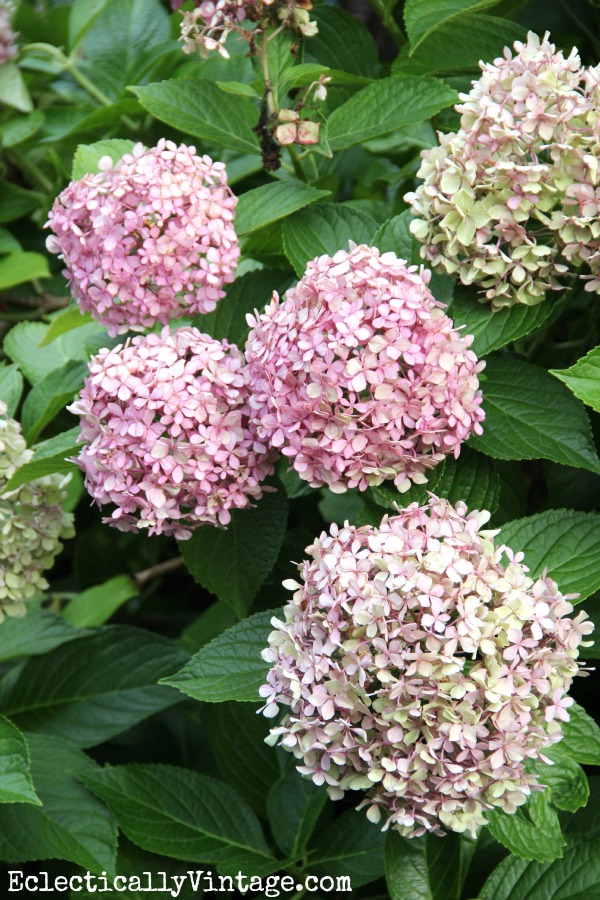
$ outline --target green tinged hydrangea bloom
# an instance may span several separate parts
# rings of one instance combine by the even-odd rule
[[[18,422],[7,416],[6,405],[0,401],[0,624],[7,616],[23,616],[26,610],[26,603],[34,599],[48,585],[42,573],[51,567],[62,547],[61,540],[73,535],[73,516],[62,509],[64,477],[57,475],[50,475],[22,485],[11,491],[5,492],[6,485],[17,469],[30,460],[33,454],[27,447]]]

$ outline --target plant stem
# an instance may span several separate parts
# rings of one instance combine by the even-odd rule
[[[24,155],[18,155],[12,152],[8,151],[7,156],[11,164],[18,168],[29,178],[30,182],[40,188],[46,193],[50,194],[54,193],[54,185],[46,175],[41,170],[38,165],[30,160]]]
[[[400,48],[407,43],[407,38],[402,29],[396,21],[393,15],[393,8],[394,4],[388,8],[383,0],[369,0],[370,4],[374,11],[379,17],[392,38],[395,42],[398,48]]]
[[[178,569],[183,566],[184,561],[182,556],[164,561],[133,575],[133,579],[137,587],[141,589],[155,579]]]
[[[25,46],[22,52],[35,51],[40,52],[60,63],[63,69],[69,73],[73,78],[82,88],[102,105],[107,106],[112,105],[113,101],[98,88],[76,67],[74,57],[68,57],[58,48],[46,43],[34,43]]]
[[[292,144],[288,145],[288,149],[295,173],[298,179],[306,182],[307,178],[305,173],[297,151],[295,147]]]

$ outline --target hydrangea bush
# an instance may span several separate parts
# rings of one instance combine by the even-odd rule
[[[159,896],[355,897],[359,900],[583,900],[600,892],[600,730],[595,688],[600,587],[600,227],[599,204],[600,8],[590,0],[557,5],[521,0],[505,4],[419,0],[319,3],[306,0],[18,0],[0,4],[0,895],[48,886],[74,896]]]

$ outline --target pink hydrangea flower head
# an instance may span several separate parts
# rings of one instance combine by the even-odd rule
[[[568,169],[571,154],[581,155],[580,147],[589,129],[590,101],[580,60],[574,49],[568,57],[554,47],[547,33],[542,39],[530,32],[526,43],[516,42],[514,55],[507,47],[504,56],[489,64],[481,64],[482,74],[469,94],[460,94],[461,103],[454,108],[462,114],[458,132],[439,136],[439,146],[422,152],[422,164],[418,174],[424,183],[405,197],[415,217],[410,229],[422,244],[421,256],[439,269],[458,276],[464,284],[478,284],[494,309],[517,303],[532,305],[543,300],[548,291],[561,288],[567,268],[562,252],[564,241],[552,231],[561,226],[553,221],[562,209],[571,179]],[[575,191],[570,202],[580,200]]]
[[[0,0],[0,65],[5,63],[14,58],[17,52],[16,37],[11,25],[11,17],[13,10],[13,4],[7,0]]]
[[[54,232],[47,240],[48,249],[65,260],[65,274],[81,309],[107,326],[110,336],[132,330],[142,330],[184,315],[212,312],[224,294],[223,285],[232,282],[240,251],[234,226],[236,199],[228,186],[225,165],[198,154],[193,146],[180,145],[161,139],[156,147],[146,151],[139,143],[114,166],[108,156],[101,161],[102,172],[74,181],[56,198],[47,225]]]
[[[473,337],[460,335],[428,287],[429,273],[372,247],[351,245],[350,252],[340,251],[332,257],[323,256],[309,263],[301,281],[280,301],[276,293],[263,315],[247,318],[252,329],[245,349],[253,385],[252,405],[260,415],[260,435],[289,458],[294,469],[314,487],[325,485],[337,493],[356,486],[361,490],[392,478],[400,491],[407,490],[412,482],[425,483],[427,471],[449,454],[458,455],[461,443],[473,433],[479,434],[484,416],[477,375],[484,366],[469,348]]]
[[[166,326],[161,333],[136,337],[111,350],[105,349],[90,361],[90,373],[78,399],[69,409],[81,417],[81,441],[85,444],[77,461],[85,475],[86,488],[99,504],[114,503],[114,512],[105,521],[123,530],[148,529],[149,534],[172,534],[180,540],[190,537],[192,529],[204,523],[226,526],[231,519],[231,510],[245,508],[263,495],[262,481],[273,471],[272,453],[257,436],[255,419],[248,403],[250,388],[243,354],[236,347],[203,334],[193,327],[183,327],[171,333]]]
[[[572,605],[549,577],[531,578],[522,556],[493,543],[495,533],[481,529],[490,516],[432,496],[425,507],[415,503],[375,527],[332,526],[307,549],[309,558],[300,565],[301,581],[283,583],[294,592],[262,655],[271,667],[266,684],[260,689],[266,717],[276,716],[281,705],[287,713],[272,729],[268,743],[279,743],[299,760],[298,771],[339,799],[348,790],[364,790],[368,817],[409,837],[447,830],[474,832],[485,820],[484,811],[497,808],[513,813],[540,784],[524,767],[528,760],[548,761],[543,751],[562,738],[562,722],[569,720],[567,691],[578,670],[578,646],[593,627],[583,612],[571,619]]]

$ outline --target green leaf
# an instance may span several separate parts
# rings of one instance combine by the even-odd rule
[[[106,341],[105,334],[97,323],[82,326],[55,339],[51,345],[40,347],[41,342],[45,339],[50,326],[39,322],[20,322],[12,328],[5,338],[4,345],[5,352],[19,367],[29,382],[34,385],[44,380],[52,372],[72,360],[87,360],[90,354],[89,343],[98,339],[102,342]]]
[[[379,74],[379,53],[373,37],[359,20],[339,7],[321,5],[311,11],[311,18],[317,22],[319,32],[306,43],[306,53],[319,63],[327,67],[370,78],[376,78]]]
[[[458,900],[461,892],[461,837],[455,833],[448,833],[444,836],[426,835],[427,858],[430,884],[432,892],[432,900]]]
[[[411,56],[423,40],[428,37],[441,25],[460,16],[478,11],[497,5],[500,0],[407,0],[404,11],[404,16],[407,32],[411,45]]]
[[[23,378],[18,368],[15,364],[0,366],[0,399],[7,405],[7,415],[14,416],[22,395],[24,384]]]
[[[99,171],[98,166],[100,159],[107,156],[111,158],[114,163],[118,162],[124,155],[130,153],[135,144],[131,141],[120,139],[104,139],[91,144],[82,144],[78,146],[74,157],[71,178],[77,180],[88,174],[94,174]]]
[[[9,61],[3,63],[0,67],[0,105],[4,105],[12,107],[22,112],[27,113],[33,111],[33,104],[28,90],[20,70],[15,63]]]
[[[32,252],[16,251],[0,260],[0,290],[5,290],[14,286],[28,282],[34,279],[46,278],[50,277],[47,258],[41,254]]]
[[[301,777],[294,768],[281,778],[270,790],[267,801],[269,823],[277,845],[283,853],[291,858],[297,858],[305,853],[306,847],[328,798],[322,787],[317,787],[312,781]]]
[[[127,85],[140,83],[148,78],[161,55],[178,46],[171,39],[171,29],[167,11],[158,0],[112,0],[101,11],[84,34],[81,44],[82,53],[76,64],[91,79],[98,88],[113,101],[121,97]]]
[[[28,444],[31,444],[45,427],[67,404],[71,402],[83,385],[84,379],[88,372],[88,365],[81,361],[72,360],[59,368],[49,373],[47,377],[35,385],[25,399],[22,410],[22,421],[23,431]]]
[[[280,609],[273,609],[254,614],[226,631],[201,648],[179,672],[162,680],[162,684],[171,685],[194,699],[215,703],[231,700],[256,703],[259,699],[258,689],[265,681],[269,666],[262,660],[261,653],[268,645],[268,639],[272,629],[271,618],[282,613]]]
[[[159,679],[182,664],[185,654],[175,643],[150,632],[124,626],[108,626],[97,631],[81,643],[75,641],[59,646],[44,656],[29,659],[13,678],[0,684],[0,709],[24,730],[65,737],[80,747],[90,747],[102,742],[141,721],[148,716],[177,702],[177,695],[159,683]]]
[[[529,798],[525,807],[519,807],[515,813],[511,814],[496,809],[487,814],[490,831],[494,837],[510,851],[523,859],[541,862],[550,861],[562,857],[566,842],[562,834],[557,814],[550,804],[551,791],[547,790],[542,792],[534,791]]]
[[[424,484],[412,484],[408,491],[401,494],[390,480],[377,486],[369,487],[365,493],[365,499],[393,515],[396,503],[400,508],[404,508],[412,503],[417,502],[423,504],[427,502],[429,492],[436,493],[443,477],[445,462],[443,462],[428,471],[428,481]]]
[[[540,783],[550,788],[552,805],[559,809],[575,812],[587,804],[590,793],[587,777],[581,766],[565,753],[559,744],[551,748],[545,755],[552,759],[554,766],[539,762],[534,764],[533,768],[538,773]]]
[[[261,100],[261,94],[251,85],[242,82],[234,81],[217,81],[216,83],[219,89],[227,93],[231,93],[239,96],[256,100]]]
[[[60,859],[67,860],[98,875],[106,871],[111,877],[115,874],[117,839],[117,829],[112,815],[79,781],[83,778],[92,775],[99,767],[82,752],[66,742],[46,735],[42,736],[27,734],[27,739],[31,755],[31,769],[34,786],[43,806],[22,805],[0,806],[0,857],[4,862],[17,863],[33,860]]]
[[[329,191],[320,190],[304,183],[291,178],[284,181],[275,181],[246,192],[240,198],[237,208],[235,225],[237,234],[241,236],[261,229],[329,195]]]
[[[481,900],[559,900],[598,900],[600,896],[600,840],[589,840],[582,836],[571,836],[562,858],[558,861],[541,863],[527,861],[514,856],[509,856],[503,860],[486,881],[480,892]]]
[[[8,229],[0,227],[0,254],[10,253],[21,249],[20,243]]]
[[[538,329],[546,323],[557,312],[557,303],[550,300],[531,306],[517,304],[496,312],[492,311],[488,302],[479,303],[471,290],[459,289],[455,293],[448,312],[457,327],[465,325],[464,333],[474,335],[472,349],[480,358]]]
[[[324,487],[321,491],[322,498],[318,504],[319,511],[326,522],[336,522],[342,526],[346,520],[351,524],[355,523],[356,519],[363,507],[363,495],[356,489],[350,489],[341,494],[336,494]]]
[[[87,31],[102,12],[113,0],[75,0],[71,9],[69,20],[69,47],[72,49],[77,45]]]
[[[373,246],[377,247],[382,253],[391,252],[395,253],[398,258],[403,259],[410,264],[419,262],[419,245],[410,230],[410,224],[412,217],[409,210],[405,211],[383,223],[375,235],[373,241]]]
[[[231,607],[221,601],[215,601],[206,609],[188,626],[182,632],[179,638],[179,642],[183,649],[191,655],[196,652],[228,628],[236,624],[237,618]]]
[[[84,778],[84,783],[109,806],[124,834],[143,849],[179,859],[216,864],[222,869],[231,860],[232,850],[239,861],[238,868],[255,863],[259,866],[272,858],[257,818],[247,804],[226,784],[192,770],[163,765],[128,765],[115,768],[107,767]]]
[[[0,804],[26,803],[42,805],[36,793],[31,777],[29,749],[25,738],[16,726],[4,717],[0,715]]]
[[[562,593],[580,593],[579,602],[600,588],[600,515],[563,509],[547,511],[525,518],[504,524],[501,530],[501,541],[516,551],[524,551],[525,562],[530,568],[532,577],[538,578],[546,568],[551,578],[556,581]]]
[[[37,192],[25,189],[17,185],[4,181],[0,181],[0,224],[2,224],[16,220],[26,215],[38,206],[43,201],[43,196]]]
[[[387,834],[385,845],[385,871],[386,881],[391,900],[405,900],[409,897],[413,900],[432,900],[432,893],[430,887],[426,851],[426,842],[424,838],[418,838],[409,840],[403,837],[396,831],[390,830]]]
[[[259,153],[258,139],[252,130],[258,119],[258,108],[249,103],[248,99],[224,92],[215,84],[204,79],[176,79],[142,87],[138,86],[130,88],[139,99],[143,107],[159,120],[192,136],[201,138],[213,144],[246,153]]]
[[[197,582],[233,608],[240,618],[246,614],[256,594],[275,564],[285,535],[289,503],[281,486],[276,492],[265,494],[256,507],[244,510],[234,510],[227,529],[219,529],[209,525],[197,528],[190,539],[179,544],[187,567]]]
[[[600,413],[600,347],[596,347],[569,368],[564,370],[551,369],[550,372],[567,386],[575,396]]]
[[[322,203],[287,218],[283,225],[283,238],[286,254],[300,278],[304,274],[307,262],[325,254],[333,256],[338,250],[348,249],[348,242],[352,241],[357,244],[370,244],[377,229],[377,224],[372,217],[358,210],[332,203]]]
[[[600,463],[595,447],[587,414],[582,404],[577,400],[545,370],[535,365],[508,358],[490,358],[485,369],[484,404],[486,418],[483,424],[483,435],[472,437],[469,442],[473,448],[495,458],[506,459],[529,459],[542,458],[600,473]]]
[[[77,627],[91,627],[104,624],[125,602],[138,595],[138,589],[127,575],[119,575],[99,585],[92,587],[71,599],[63,611],[63,617],[67,623]]]
[[[36,609],[30,609],[24,618],[7,617],[0,628],[0,662],[5,662],[22,656],[37,655],[42,655],[65,643],[86,637],[89,633],[72,627],[66,624],[62,617],[48,610]]]
[[[600,766],[600,727],[586,712],[582,707],[575,703],[568,709],[570,717],[569,721],[563,724],[563,739],[558,746],[561,752],[582,765],[595,765]]]
[[[280,90],[282,95],[295,88],[308,86],[316,81],[323,75],[331,79],[330,86],[349,85],[363,86],[371,82],[372,78],[337,69],[332,69],[317,63],[301,63],[288,70],[284,75],[280,84]]]
[[[2,123],[0,127],[0,143],[2,147],[7,148],[16,146],[30,139],[37,133],[44,123],[44,113],[40,110],[34,110],[26,115],[16,116]]]
[[[219,704],[214,710],[211,720],[210,735],[215,757],[222,777],[231,787],[239,793],[258,815],[266,817],[268,793],[281,775],[277,754],[265,742],[272,723],[263,716],[257,713],[256,707],[244,703],[230,702]]]
[[[67,458],[77,454],[81,446],[77,441],[79,434],[79,428],[75,427],[54,437],[33,446],[34,457],[18,469],[8,482],[5,488],[6,492],[13,490],[21,485],[50,474],[72,472],[75,467]]]
[[[430,78],[415,78],[409,75],[398,75],[383,79],[366,87],[332,112],[327,122],[327,138],[333,150],[341,150],[387,134],[405,126],[421,122],[456,102],[457,96],[453,89],[441,82]]]
[[[600,838],[600,776],[592,775],[587,779],[590,793],[590,797],[587,805],[578,811],[577,815],[566,817],[563,826],[565,832],[570,843],[572,835],[584,835],[589,838]]]
[[[51,343],[57,338],[66,333],[85,325],[91,325],[94,321],[88,313],[81,313],[77,305],[72,305],[54,317],[50,323],[45,336],[40,342],[39,347],[43,347]]]
[[[526,28],[508,20],[483,14],[474,14],[467,17],[449,21],[441,25],[412,52],[410,46],[403,47],[392,68],[393,73],[403,72],[414,75],[442,74],[466,71],[478,71],[480,60],[491,60],[502,55],[505,46],[512,46],[516,40],[526,40]]]
[[[474,452],[467,447],[463,447],[458,460],[448,456],[445,463],[441,478],[435,490],[436,495],[447,499],[454,504],[462,500],[470,510],[479,509],[494,512],[498,505],[500,494],[500,483],[495,464],[490,458]]]
[[[378,879],[384,874],[384,853],[385,835],[377,826],[370,823],[363,811],[349,810],[336,819],[330,826],[320,832],[312,846],[311,869],[318,875],[327,875],[331,877],[346,876],[350,878],[353,890]]]
[[[195,324],[200,330],[219,340],[224,338],[232,343],[236,343],[243,349],[249,330],[245,315],[253,313],[257,310],[261,313],[271,300],[274,290],[281,294],[290,284],[290,274],[281,271],[268,269],[259,269],[240,276],[228,287],[225,298],[218,303],[215,311],[195,318]]]

